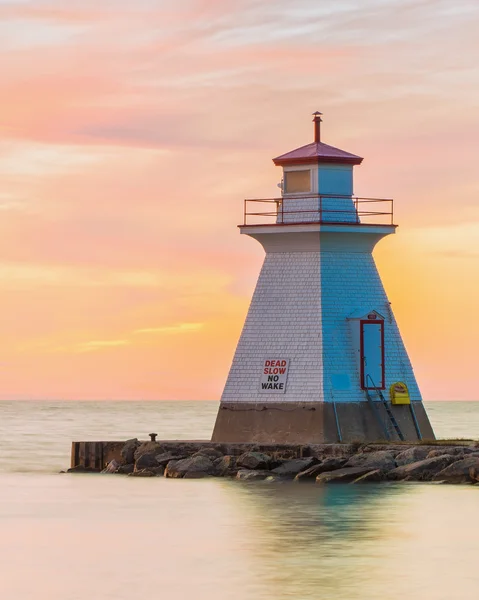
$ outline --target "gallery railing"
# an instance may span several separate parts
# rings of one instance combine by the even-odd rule
[[[330,195],[309,195],[295,196],[289,195],[285,197],[262,199],[245,199],[244,204],[244,225],[280,225],[317,223],[363,225],[393,225],[393,199],[361,198],[352,196]]]

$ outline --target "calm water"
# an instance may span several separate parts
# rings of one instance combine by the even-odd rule
[[[406,484],[319,487],[314,485],[243,483],[220,480],[190,480],[142,479],[93,475],[61,475],[56,472],[68,465],[71,439],[121,439],[134,436],[145,438],[151,430],[166,438],[208,438],[218,406],[214,403],[73,402],[69,403],[0,402],[0,600],[144,600],[154,598],[173,600],[281,600],[286,599],[385,600],[476,600],[479,595],[479,537],[476,530],[479,487]],[[479,403],[430,403],[427,407],[438,437],[479,437]]]

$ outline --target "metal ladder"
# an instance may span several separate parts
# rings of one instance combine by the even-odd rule
[[[390,405],[379,388],[375,385],[370,375],[367,375],[367,383],[369,379],[372,388],[365,388],[366,396],[373,410],[377,420],[381,427],[387,440],[391,440],[391,434],[395,433],[401,441],[405,440],[404,436],[395,418]],[[380,398],[381,402],[385,409],[388,417],[388,422],[385,423],[381,416],[377,405],[377,401],[374,400],[371,394],[371,390],[374,390]]]

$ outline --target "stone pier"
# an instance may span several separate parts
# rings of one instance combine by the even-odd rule
[[[156,440],[144,441],[132,439],[124,441],[103,441],[73,442],[70,473],[113,473],[139,477],[193,478],[220,477],[241,480],[262,480],[268,482],[285,481],[327,483],[359,483],[389,481],[432,481],[448,483],[479,484],[479,442],[468,440],[443,441],[414,444],[403,442],[380,443],[282,444],[222,443],[211,441]]]

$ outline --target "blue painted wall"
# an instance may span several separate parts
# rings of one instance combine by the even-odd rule
[[[384,327],[385,370],[386,397],[390,384],[402,380],[408,385],[412,401],[420,401],[421,397],[411,364],[373,258],[370,252],[352,251],[345,252],[332,248],[328,250],[326,243],[319,241],[323,248],[320,254],[321,308],[324,401],[329,400],[351,402],[365,400],[365,392],[361,389],[360,368],[357,360],[356,349],[348,319],[351,314],[361,310],[365,313],[374,310],[385,316]],[[361,238],[362,233],[333,235]],[[347,377],[350,381],[350,387],[344,385]]]
[[[336,194],[341,196],[353,194],[353,166],[320,165],[318,169],[318,190],[320,195],[325,194]]]
[[[353,190],[353,166],[331,165],[320,165],[318,169],[318,192],[320,196],[324,195],[333,197],[327,197],[322,199],[322,220],[334,222],[356,222],[356,217],[355,208],[353,202],[348,198],[344,198],[344,196],[352,196]],[[337,194],[338,198],[333,196]]]

